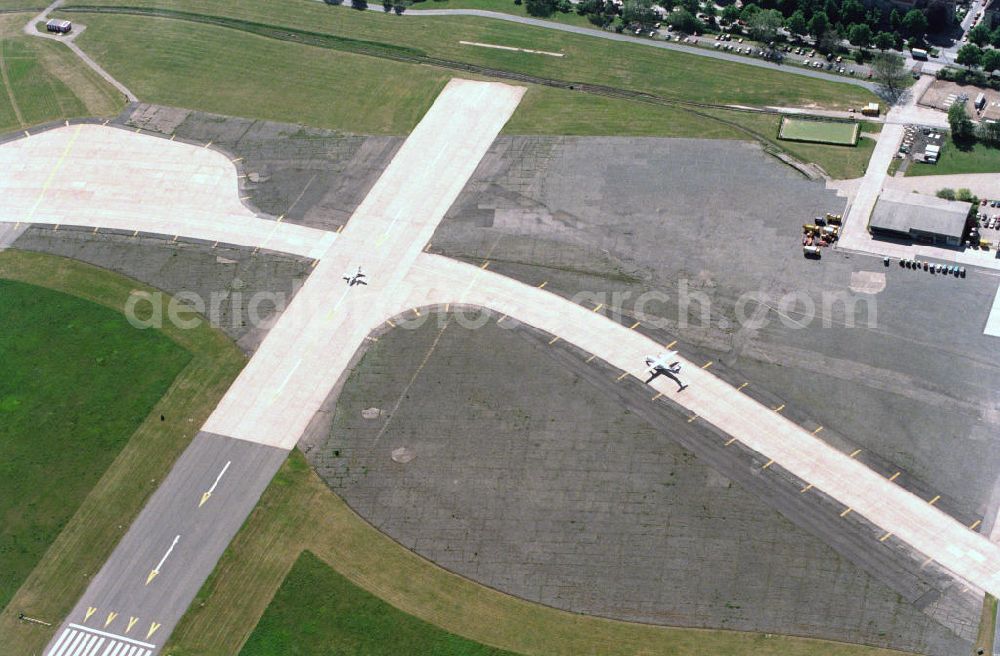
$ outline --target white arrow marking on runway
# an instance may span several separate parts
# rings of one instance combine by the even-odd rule
[[[201,497],[199,508],[208,500],[216,488],[223,476],[226,472],[232,461],[227,461],[227,462],[218,475],[213,484]]]
[[[159,573],[162,566],[173,550],[179,540],[180,535],[176,535],[170,547],[153,570],[152,569],[146,580],[146,585],[148,585]]]

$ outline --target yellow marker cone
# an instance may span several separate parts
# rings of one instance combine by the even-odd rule
[[[118,616],[118,612],[110,612],[104,624],[104,627],[107,628],[112,621]]]
[[[152,637],[152,635],[162,626],[158,623],[152,622],[149,630],[146,635],[147,640]]]
[[[93,607],[88,607],[86,612],[85,615],[84,621],[86,622],[90,617],[96,613],[97,608]]]
[[[137,622],[139,618],[132,616],[134,617],[130,617],[125,633],[128,633],[134,626]]]
[[[146,585],[148,586],[151,581],[157,576],[159,572],[156,570],[151,570],[151,571],[146,580],[145,586]]]

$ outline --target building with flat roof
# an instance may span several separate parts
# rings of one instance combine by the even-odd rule
[[[921,242],[954,247],[960,246],[972,204],[967,202],[951,201],[933,197],[898,191],[884,191],[879,197],[869,223],[869,230],[873,236],[912,240]]]

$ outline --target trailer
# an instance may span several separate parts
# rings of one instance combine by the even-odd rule
[[[51,19],[46,24],[46,31],[54,33],[65,34],[70,32],[72,28],[72,23],[68,20]]]

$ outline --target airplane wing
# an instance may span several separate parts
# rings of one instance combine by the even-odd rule
[[[676,351],[668,351],[653,357],[651,356],[647,358],[647,373],[654,373],[661,368],[668,369],[674,360],[677,353]]]

